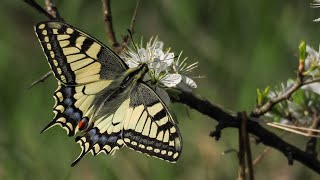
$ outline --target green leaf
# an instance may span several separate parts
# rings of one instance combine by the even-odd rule
[[[306,43],[303,41],[302,40],[299,46],[299,59],[300,61],[304,61],[306,57]]]
[[[260,106],[262,105],[263,95],[259,88],[257,88],[257,105]]]
[[[267,94],[268,95],[270,90],[270,86],[267,86],[264,90],[263,94],[265,98],[266,96],[267,98]]]
[[[304,90],[298,89],[300,90],[297,90],[293,95],[292,93],[292,98],[295,103],[299,105],[301,105],[305,103],[305,98],[306,98]]]
[[[257,89],[257,105],[260,106],[264,104],[268,99],[268,95],[270,90],[270,86],[268,86],[264,89],[263,93],[260,89]]]

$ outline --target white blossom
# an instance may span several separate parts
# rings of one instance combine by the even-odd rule
[[[176,87],[187,91],[191,91],[192,89],[197,87],[196,83],[189,77],[186,76],[186,74],[190,73],[193,69],[197,67],[198,62],[188,65],[186,62],[187,58],[181,59],[182,51],[176,59],[174,53],[170,51],[170,48],[165,50],[163,49],[164,45],[162,41],[159,41],[157,37],[155,38],[151,38],[144,47],[142,41],[140,45],[135,45],[133,49],[129,47],[122,57],[128,66],[130,68],[134,68],[145,62],[148,66],[149,70],[147,74],[143,77],[143,81],[148,82],[167,105],[170,101],[169,97],[167,93],[163,88],[167,87],[169,88]]]
[[[182,53],[181,51],[179,55],[177,58],[174,62],[172,66],[172,71],[181,75],[181,81],[177,86],[182,89],[186,91],[192,91],[192,88],[197,88],[197,86],[193,79],[190,78],[185,75],[189,73],[198,66],[198,62],[193,63],[189,65],[185,61],[189,58],[183,58],[185,59],[181,60],[180,61]]]
[[[305,60],[305,71],[309,73],[306,74],[313,76],[309,79],[313,79],[315,77],[319,77],[320,58],[319,53],[309,46],[307,45],[306,49],[307,55],[306,59]],[[307,90],[320,94],[320,82],[313,82],[315,83],[305,85],[301,87],[302,89]]]
[[[157,38],[151,38],[144,48],[142,43],[137,46],[137,50],[128,49],[123,58],[127,64],[129,68],[134,68],[143,63],[148,63],[149,71],[144,78],[144,81],[151,81],[151,83],[159,86],[170,87],[179,87],[185,90],[189,90],[191,88],[196,88],[197,86],[195,82],[189,77],[184,75],[190,72],[197,67],[198,62],[188,65],[184,62],[188,59],[186,58],[180,61],[182,52],[179,54],[178,58],[175,59],[174,53],[169,50],[171,49],[163,50],[164,43]]]
[[[305,71],[311,70],[310,69],[315,67],[320,66],[320,59],[319,52],[316,51],[308,45],[307,46],[306,48],[307,56],[305,60]],[[316,72],[311,72],[311,75],[314,75],[315,73]]]

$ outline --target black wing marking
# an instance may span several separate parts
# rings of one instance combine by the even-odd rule
[[[127,68],[126,64],[112,51],[97,40],[72,26],[58,21],[49,21],[40,23],[35,26],[35,30],[41,45],[51,68],[58,81],[59,86],[54,95],[56,102],[54,109],[55,117],[44,129],[44,131],[55,125],[59,125],[66,129],[69,136],[74,135],[80,128],[76,126],[81,122],[86,125],[91,112],[89,107],[92,107],[93,100],[96,94],[105,89],[119,76],[123,74]]]
[[[87,125],[92,113],[93,108],[92,103],[95,97],[95,93],[99,92],[102,89],[109,84],[109,80],[104,80],[106,81],[101,81],[84,85],[78,86],[66,86],[60,83],[59,84],[58,88],[54,94],[54,97],[56,102],[54,106],[53,111],[55,115],[54,119],[42,130],[42,132],[56,125],[60,125],[64,129],[66,130],[68,135],[72,136],[80,129],[84,129],[78,126],[80,122],[86,123],[82,125]]]
[[[35,30],[41,45],[51,68],[56,78],[64,84],[71,85],[84,84],[101,80],[103,79],[112,80],[116,78],[124,72],[127,68],[127,66],[120,57],[117,56],[114,52],[94,38],[72,26],[58,21],[48,21],[46,22],[41,22],[35,26]]]
[[[97,114],[98,119],[93,121],[92,126],[87,131],[85,135],[77,137],[76,141],[80,144],[82,150],[79,156],[72,164],[72,167],[81,160],[84,155],[90,152],[94,155],[96,155],[102,152],[108,154],[126,145],[130,148],[136,151],[171,162],[176,162],[180,156],[182,148],[182,139],[179,130],[165,105],[155,92],[148,86],[140,82],[136,87],[133,88],[130,94],[127,93],[123,94],[119,93],[113,98],[105,102],[106,107],[104,108],[103,115]]]
[[[130,96],[130,107],[127,114],[131,118],[126,118],[124,124],[123,137],[126,145],[134,150],[171,162],[176,162],[180,156],[182,148],[182,138],[178,128],[167,108],[158,95],[147,85],[141,82],[132,92]]]
[[[106,102],[105,101],[106,105],[105,109],[108,109],[108,113],[98,114],[93,118],[95,119],[91,127],[87,129],[86,133],[82,136],[77,137],[76,142],[80,144],[81,149],[82,149],[80,154],[76,160],[72,164],[73,167],[76,164],[90,151],[94,156],[102,152],[106,154],[113,152],[118,149],[124,146],[122,129],[124,120],[122,119],[126,118],[126,112],[129,107],[130,98],[129,100],[126,95],[122,95],[118,94],[115,98],[112,98]]]

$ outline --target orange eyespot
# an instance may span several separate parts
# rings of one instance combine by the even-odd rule
[[[88,120],[87,118],[83,118],[78,124],[79,131],[80,130],[82,130],[86,127]]]

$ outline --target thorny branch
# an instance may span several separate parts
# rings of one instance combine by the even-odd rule
[[[288,143],[278,136],[272,132],[268,130],[258,123],[259,119],[252,117],[248,117],[247,126],[248,132],[258,138],[260,142],[277,150],[284,154],[288,159],[288,163],[292,164],[294,160],[298,161],[306,166],[311,169],[320,174],[320,161],[293,145]],[[179,99],[175,99],[175,97],[170,97],[175,101],[187,105],[201,113],[210,117],[218,122],[218,125],[215,131],[210,134],[215,137],[221,135],[221,131],[226,128],[241,128],[241,123],[236,116],[230,113],[225,111],[218,106],[213,104],[207,100],[201,98],[191,93],[183,92],[179,95]]]
[[[309,168],[320,174],[320,162],[313,156],[288,143],[281,138],[258,123],[259,119],[255,118],[264,114],[272,108],[277,103],[291,96],[293,92],[294,92],[303,85],[302,81],[303,77],[299,70],[297,80],[294,86],[286,93],[268,102],[263,106],[254,110],[251,115],[247,120],[247,129],[249,133],[257,137],[260,142],[281,152],[287,157],[290,165],[295,160],[303,164]],[[223,129],[231,127],[241,129],[241,121],[238,120],[238,117],[229,112],[224,111],[221,107],[213,104],[207,100],[200,98],[189,92],[181,92],[178,99],[175,97],[171,97],[173,101],[184,104],[196,110],[201,113],[210,117],[218,122],[215,130],[210,135],[218,140]],[[50,11],[48,12],[33,0],[26,0],[24,1],[50,19],[53,20],[60,17],[62,19],[59,14],[56,7],[52,5],[51,9],[46,9]],[[113,22],[111,21],[110,0],[102,0],[104,7],[107,11],[104,11],[106,24]],[[113,26],[109,24],[110,25],[106,25],[114,39],[112,40],[113,46],[120,46],[117,42],[114,35]],[[131,31],[133,31],[138,2],[136,8],[132,21]],[[41,78],[38,82],[46,80],[45,78]],[[301,69],[301,63],[298,69]]]

